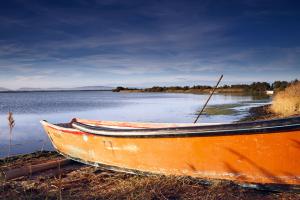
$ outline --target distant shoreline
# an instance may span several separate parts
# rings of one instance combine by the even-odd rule
[[[145,89],[127,89],[118,91],[111,90],[115,92],[130,93],[186,93],[203,94],[207,94],[211,92],[211,89],[207,89],[203,90],[199,89],[195,89],[181,90],[182,89],[174,90],[171,89],[169,91],[168,89],[163,91],[148,91]],[[234,90],[228,89],[230,90],[224,89],[216,89],[215,93],[228,93],[226,94],[233,93],[247,93],[246,91],[242,90]]]
[[[299,81],[296,79],[290,82],[284,81],[275,81],[271,84],[267,82],[254,82],[250,84],[239,84],[227,85],[219,86],[215,91],[216,93],[227,94],[264,94],[273,94],[280,91],[284,90],[287,86],[297,83]],[[112,90],[114,92],[125,92],[129,93],[132,92],[136,93],[151,92],[174,93],[181,93],[204,94],[210,94],[214,87],[209,85],[195,85],[193,86],[154,86],[150,88],[131,88],[119,86]]]
[[[110,89],[108,90],[14,90],[4,91],[0,91],[0,93],[18,93],[33,92],[69,92],[84,91],[113,91]]]
[[[182,90],[174,90],[156,91],[149,91],[142,89],[127,89],[123,90],[117,91],[112,90],[113,92],[128,93],[172,93],[177,94],[197,94],[201,95],[202,94],[206,94],[206,95],[211,93],[212,89],[208,89],[202,90],[198,89]],[[234,90],[230,89],[216,89],[215,92],[215,94],[232,95],[268,95],[264,92],[253,92],[247,91],[240,89],[239,90],[235,89]]]

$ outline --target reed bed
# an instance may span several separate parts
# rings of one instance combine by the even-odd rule
[[[284,117],[289,116],[295,115],[299,115],[300,113],[300,82],[296,82],[288,87],[284,90],[277,93],[274,98],[271,106],[271,110],[276,113]]]

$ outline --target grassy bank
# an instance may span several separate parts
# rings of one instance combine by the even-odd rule
[[[300,82],[293,84],[288,87],[284,90],[277,93],[272,103],[271,109],[273,112],[278,114],[284,117],[294,115],[299,115],[300,113]]]
[[[47,170],[41,173],[16,179],[9,181],[2,181],[0,185],[0,196],[4,199],[147,199],[199,199],[203,200],[210,199],[274,199],[300,199],[300,194],[287,191],[283,192],[275,192],[244,188],[230,181],[212,180],[205,180],[188,177],[182,177],[155,175],[150,175],[152,176],[128,174],[120,172],[115,172],[103,169],[74,163],[75,164],[58,169]],[[43,161],[62,157],[54,152],[41,152],[22,156],[17,156],[7,159],[1,160],[0,165],[1,170],[7,169]]]
[[[244,118],[239,121],[249,121],[262,120],[278,118],[300,115],[300,82],[296,82],[292,84],[291,84],[286,88],[280,92],[276,93],[270,105],[267,105],[258,107],[254,107],[249,110],[249,114]]]

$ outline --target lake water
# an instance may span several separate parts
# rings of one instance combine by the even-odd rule
[[[6,93],[0,93],[0,157],[7,156],[9,143],[9,131],[7,119],[8,110],[14,113],[15,125],[13,129],[12,138],[11,155],[27,153],[43,149],[48,150],[53,150],[52,146],[39,121],[43,119],[54,123],[70,121],[74,117],[89,119],[114,120],[122,121],[171,122],[184,122],[188,123],[194,121],[196,111],[201,109],[209,95],[182,94],[168,93],[116,93],[108,91],[75,91],[69,92],[65,91],[63,92],[28,92]],[[269,100],[256,100],[251,96],[239,96],[215,94],[209,103],[210,106],[214,106],[226,104],[237,104],[232,109],[236,111],[233,115],[204,115],[200,117],[200,122],[230,122],[238,120],[247,114],[249,108],[255,106],[265,104]]]

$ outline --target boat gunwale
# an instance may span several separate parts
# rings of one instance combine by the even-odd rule
[[[168,137],[198,137],[221,136],[243,135],[262,134],[268,134],[281,132],[285,131],[289,131],[300,130],[300,124],[287,125],[283,126],[269,127],[263,127],[248,129],[221,130],[205,131],[191,131],[185,132],[182,130],[174,129],[164,130],[159,132],[154,130],[141,131],[140,129],[136,130],[132,130],[128,131],[124,130],[120,131],[121,130],[95,130],[86,128],[73,124],[72,125],[73,127],[85,133],[102,136],[112,137],[127,138],[151,138],[155,137],[159,138]],[[87,126],[89,125],[84,125]]]
[[[226,123],[221,124],[203,125],[185,126],[164,127],[158,128],[134,128],[130,129],[126,128],[127,129],[117,128],[112,128],[104,126],[98,125],[93,125],[86,123],[81,122],[76,119],[71,121],[72,127],[74,123],[76,125],[88,127],[92,129],[110,132],[137,132],[135,131],[144,132],[158,131],[189,130],[197,130],[195,129],[203,130],[207,129],[207,130],[211,129],[215,130],[219,128],[219,130],[221,130],[225,128],[240,127],[246,127],[251,126],[251,127],[255,126],[257,128],[265,128],[269,126],[288,125],[292,122],[300,124],[300,116],[296,116],[298,117],[292,117],[275,119],[267,120],[260,120],[248,122]],[[137,125],[140,122],[136,122]]]
[[[86,124],[81,123],[74,120],[67,124],[73,126],[69,128],[59,126],[59,124],[55,125],[43,120],[41,123],[43,124],[47,123],[47,126],[67,132],[78,134],[90,134],[109,137],[134,137],[138,138],[143,137],[196,137],[219,136],[240,135],[259,134],[263,134],[283,132],[288,132],[296,130],[300,130],[300,117],[288,117],[290,118],[285,118],[269,120],[263,120],[251,122],[242,122],[238,123],[226,124],[207,126],[194,126],[184,127],[162,128],[155,128],[133,129],[120,129],[110,128],[98,126],[93,126]],[[264,123],[285,122],[285,123],[292,120],[299,122],[294,124],[287,124],[279,126],[262,126],[249,128],[239,129],[223,129],[205,130],[204,128],[211,127],[219,127],[223,128],[227,126],[228,127],[246,125],[253,125],[258,124],[263,125]]]

